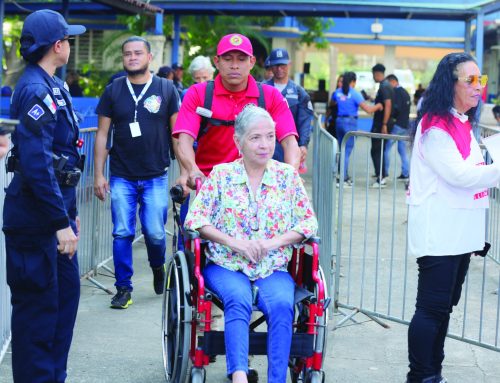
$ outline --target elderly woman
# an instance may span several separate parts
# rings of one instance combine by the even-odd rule
[[[499,164],[485,165],[480,149],[472,133],[471,125],[477,122],[477,110],[482,91],[488,79],[482,75],[474,59],[467,53],[452,53],[442,59],[425,94],[415,134],[410,173],[408,235],[409,253],[416,258],[419,270],[416,309],[409,328],[408,336],[409,362],[408,383],[419,382],[431,383],[446,382],[441,373],[444,356],[444,343],[453,306],[458,304],[462,287],[469,265],[471,254],[482,252],[484,256],[485,236],[485,211],[488,207],[488,188],[496,185],[500,179],[500,168]]]
[[[292,333],[294,294],[294,283],[287,271],[287,265],[292,253],[292,245],[312,236],[317,231],[317,222],[302,182],[297,172],[289,165],[272,160],[275,143],[275,124],[268,112],[250,103],[236,118],[234,139],[242,157],[234,162],[215,166],[199,192],[187,216],[185,227],[192,230],[198,230],[203,238],[210,240],[207,256],[209,262],[204,270],[205,284],[220,297],[225,307],[225,335],[227,371],[233,382],[247,382],[249,339],[249,325],[252,309],[252,286],[258,287],[257,305],[264,314],[268,325],[268,382],[281,383],[286,381],[287,369]]]
[[[189,66],[188,70],[191,75],[193,79],[194,83],[202,83],[213,79],[213,76],[215,69],[212,65],[209,57],[203,56],[196,56],[193,60]]]

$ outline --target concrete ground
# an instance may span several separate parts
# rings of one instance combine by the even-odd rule
[[[164,381],[161,340],[161,313],[162,297],[154,294],[152,283],[152,275],[147,263],[144,241],[138,241],[134,247],[135,265],[133,303],[127,310],[113,310],[108,307],[112,297],[86,280],[82,280],[81,300],[68,367],[68,383],[159,383]],[[407,326],[388,322],[390,328],[386,329],[361,314],[354,317],[358,323],[347,322],[345,326],[332,332],[332,323],[343,318],[338,314],[330,318],[330,322],[324,367],[327,383],[404,383],[407,368]],[[500,383],[500,372],[499,353],[451,339],[446,339],[446,356],[443,373],[450,383]],[[216,363],[207,368],[207,382],[228,382],[225,376],[225,359],[219,356]],[[10,350],[0,365],[0,383],[12,383]],[[251,364],[259,371],[261,383],[266,381],[266,358],[254,357]],[[113,289],[114,279],[110,273],[102,269],[96,280]],[[359,199],[366,198],[360,194]]]

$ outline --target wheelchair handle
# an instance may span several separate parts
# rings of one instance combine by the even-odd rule
[[[202,185],[202,181],[201,178],[196,178],[195,180],[196,194],[198,194],[200,190]]]

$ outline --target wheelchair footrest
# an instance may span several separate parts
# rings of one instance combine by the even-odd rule
[[[225,348],[224,331],[210,331],[204,333],[204,335],[199,337],[199,343],[206,355],[225,355]],[[310,357],[313,355],[314,339],[314,334],[298,333],[294,333],[292,336],[292,341],[290,353],[290,357]],[[249,341],[249,355],[267,355],[267,333],[261,332],[250,332]]]

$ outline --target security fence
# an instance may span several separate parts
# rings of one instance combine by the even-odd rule
[[[414,311],[418,272],[415,259],[407,254],[407,219],[408,209],[406,203],[405,183],[395,178],[400,173],[394,170],[386,185],[375,184],[370,148],[372,139],[407,141],[408,137],[359,132],[349,132],[341,145],[340,168],[343,169],[345,144],[350,136],[356,140],[350,161],[351,165],[352,185],[344,184],[342,171],[340,175],[338,207],[335,288],[334,293],[335,307],[344,317],[336,324],[335,329],[355,319],[355,315],[360,312],[388,328],[383,319],[408,325]],[[450,324],[448,336],[469,343],[500,352],[500,298],[498,291],[500,284],[500,266],[495,259],[495,253],[483,258],[473,256],[459,305],[454,310]],[[498,238],[498,188],[493,188],[490,193],[491,213],[487,216],[488,237],[496,243]],[[398,168],[397,145],[393,145],[389,156],[393,169]],[[382,150],[378,155],[383,156]]]
[[[80,153],[86,155],[85,167],[79,184],[77,188],[77,201],[78,213],[81,223],[78,247],[78,256],[80,275],[108,293],[113,293],[108,286],[104,286],[94,278],[101,267],[112,273],[113,269],[106,265],[112,258],[112,229],[110,197],[103,202],[94,197],[94,159],[93,152],[96,128],[80,129],[80,137],[85,141]],[[5,245],[4,236],[0,234],[0,363],[10,342],[10,317],[11,313],[10,298],[10,292],[6,282],[5,259]],[[1,159],[0,164],[0,173],[1,191],[7,186],[11,178],[5,171],[5,159]],[[178,167],[175,160],[169,170],[169,189],[174,183],[178,175]],[[142,236],[139,221],[138,222],[135,241],[140,240]],[[0,193],[0,206],[3,206],[4,193]],[[105,169],[105,177],[109,177],[108,162]],[[0,225],[2,225],[2,218],[0,213]]]
[[[313,132],[313,167],[312,171],[313,185],[313,202],[319,225],[318,235],[321,239],[320,248],[320,264],[325,274],[326,283],[328,287],[328,291],[332,291],[333,286],[334,266],[332,262],[334,260],[335,238],[335,225],[336,197],[335,186],[337,171],[337,159],[338,147],[337,140],[328,133],[321,125],[321,117],[316,120]]]

